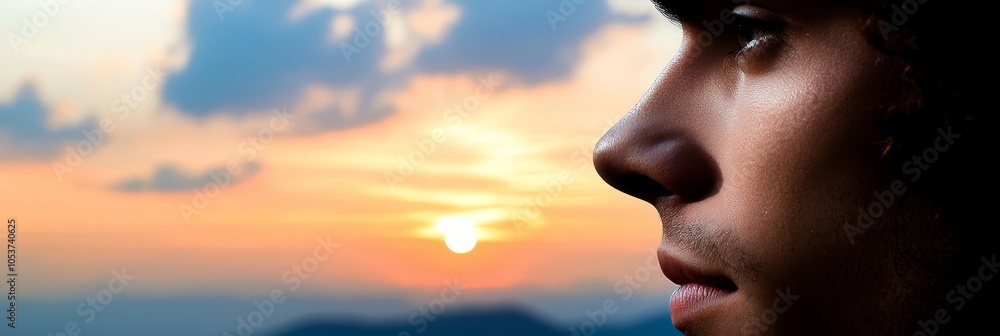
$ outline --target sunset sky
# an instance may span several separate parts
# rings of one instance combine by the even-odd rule
[[[418,302],[436,296],[449,280],[457,279],[484,304],[503,296],[533,304],[517,293],[537,292],[619,297],[614,284],[644,266],[660,240],[659,220],[653,207],[607,187],[592,167],[591,152],[597,139],[640,98],[679,45],[679,31],[643,0],[590,0],[577,5],[555,1],[360,0],[232,1],[191,0],[77,1],[48,8],[33,1],[4,2],[0,22],[5,38],[0,55],[0,215],[18,219],[19,292],[23,300],[71,301],[60,314],[75,319],[75,303],[105,288],[114,271],[124,269],[134,278],[121,295],[147,297],[206,294],[248,298],[265,297],[274,289],[327,297],[394,295]],[[444,219],[470,222],[478,241],[472,251],[461,255],[448,250],[439,223]],[[665,305],[672,286],[657,270],[638,291]],[[300,266],[316,266],[291,290],[286,272]]]

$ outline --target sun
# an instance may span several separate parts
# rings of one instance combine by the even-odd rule
[[[472,220],[468,218],[459,216],[450,216],[437,219],[436,228],[444,234],[444,240],[447,247],[452,251],[459,254],[469,253],[476,245],[477,241],[477,236],[474,229]]]

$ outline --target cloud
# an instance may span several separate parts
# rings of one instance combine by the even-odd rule
[[[164,90],[165,100],[189,115],[201,117],[218,112],[241,114],[253,111],[262,111],[294,105],[305,86],[321,83],[336,86],[346,86],[360,83],[383,84],[377,81],[372,82],[370,77],[377,75],[377,57],[357,57],[348,62],[338,44],[329,38],[331,22],[338,10],[327,8],[315,10],[293,20],[288,17],[295,5],[295,1],[273,1],[245,0],[228,12],[218,13],[211,0],[194,0],[189,7],[187,33],[192,49],[187,67],[168,78]],[[378,56],[384,52],[381,44],[373,42],[363,50],[366,56]],[[364,119],[375,119],[382,116],[363,113],[354,117]],[[360,8],[352,9],[359,16],[364,12]]]
[[[515,81],[532,84],[564,78],[580,61],[580,48],[585,39],[606,24],[638,19],[616,16],[602,0],[590,0],[577,5],[572,2],[484,0],[450,1],[461,12],[459,21],[440,33],[442,39],[421,47],[413,61],[386,69],[379,64],[392,54],[386,46],[388,30],[380,21],[403,23],[403,14],[422,8],[417,0],[383,0],[364,2],[349,8],[318,7],[302,13],[295,1],[244,0],[230,11],[218,12],[212,0],[194,0],[189,7],[187,31],[191,52],[187,67],[168,76],[164,89],[164,101],[196,119],[219,113],[240,115],[296,106],[310,87],[320,86],[358,92],[356,109],[347,112],[337,105],[309,115],[304,127],[296,127],[297,133],[311,133],[357,126],[381,120],[393,114],[392,102],[385,99],[415,76],[423,74],[479,74],[499,71],[511,75]],[[337,41],[335,18],[352,17],[353,26],[348,34]],[[392,1],[401,4],[402,12],[386,14]],[[358,49],[346,57],[345,46]]]
[[[177,167],[170,165],[161,165],[150,178],[133,178],[117,183],[113,189],[126,192],[143,192],[147,191],[158,192],[178,192],[202,188],[209,184],[230,185],[243,181],[257,174],[261,168],[257,162],[252,161],[243,166],[241,171],[237,174],[230,174],[224,166],[210,170],[199,176],[192,176],[180,171]]]
[[[419,68],[424,71],[441,72],[490,71],[497,70],[505,71],[527,83],[537,83],[560,78],[569,74],[581,58],[580,47],[584,40],[605,25],[615,22],[639,22],[647,17],[626,17],[613,14],[603,0],[588,0],[576,5],[574,1],[518,1],[496,0],[466,0],[460,2],[463,9],[462,19],[451,31],[443,43],[424,50],[418,58]]]
[[[51,129],[47,124],[48,109],[40,100],[36,89],[31,84],[24,84],[12,100],[6,103],[0,102],[0,159],[8,158],[22,158],[45,159],[53,157],[57,154],[62,144],[71,140],[85,139],[85,130],[95,129],[96,123],[90,119],[76,126]]]

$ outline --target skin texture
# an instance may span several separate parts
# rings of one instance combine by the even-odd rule
[[[926,247],[948,247],[947,235],[935,230],[934,206],[915,198],[901,199],[876,220],[872,228],[850,241],[843,224],[857,222],[859,208],[876,200],[872,193],[890,188],[880,174],[879,128],[881,115],[877,107],[885,104],[899,79],[899,70],[868,42],[861,29],[866,16],[860,4],[814,1],[756,1],[751,4],[691,1],[677,12],[685,37],[681,48],[636,106],[607,133],[595,148],[594,166],[609,185],[653,205],[661,216],[664,233],[660,251],[703,271],[726,275],[738,289],[691,319],[673,322],[688,335],[876,335],[912,333],[917,321],[934,310],[939,302],[925,299],[931,293],[945,293],[936,270],[948,259],[939,253],[925,253]],[[735,9],[781,22],[782,30],[742,52],[737,26],[730,23],[709,45],[699,44],[698,35],[708,30],[702,21],[718,19],[722,10]],[[797,298],[772,321],[767,312],[780,297],[775,291],[788,291]]]

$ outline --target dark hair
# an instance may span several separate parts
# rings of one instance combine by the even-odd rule
[[[997,129],[995,121],[996,107],[987,103],[992,72],[987,59],[992,54],[985,52],[987,25],[994,20],[984,16],[994,14],[991,8],[971,8],[975,6],[992,6],[952,0],[866,0],[866,11],[871,14],[863,26],[871,44],[881,51],[899,69],[900,85],[886,92],[891,103],[879,108],[884,114],[881,169],[885,177],[896,179],[903,178],[901,168],[916,157],[921,157],[929,151],[937,151],[935,161],[915,182],[906,177],[912,188],[911,197],[918,197],[940,206],[937,225],[953,235],[954,255],[950,269],[940,271],[951,281],[943,285],[939,300],[943,307],[952,307],[944,301],[949,290],[964,284],[983,264],[982,257],[989,259],[1000,251],[1000,241],[996,234],[996,219],[988,213],[997,190],[991,158],[996,151],[990,136]],[[1000,280],[984,283],[984,289],[955,315],[955,320],[941,327],[943,334],[972,334],[978,327],[993,328],[1000,299]],[[942,132],[961,134],[946,151],[938,151],[934,147]]]

